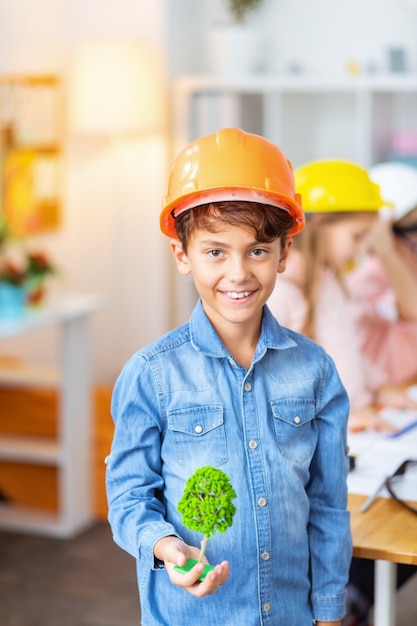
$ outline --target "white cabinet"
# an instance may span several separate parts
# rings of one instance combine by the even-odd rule
[[[370,74],[357,76],[257,75],[245,77],[227,78],[204,75],[180,76],[173,84],[175,153],[192,139],[225,126],[240,126],[248,131],[260,133],[276,143],[290,159],[295,167],[309,160],[320,158],[344,158],[356,161],[366,167],[389,157],[392,133],[412,129],[417,132],[417,74]]]
[[[7,503],[0,506],[0,528],[11,530],[37,533],[60,537],[71,537],[88,525],[92,520],[91,467],[92,448],[91,443],[91,399],[89,321],[90,315],[100,308],[100,300],[96,296],[85,295],[61,300],[57,305],[37,311],[27,313],[21,320],[0,320],[0,340],[30,332],[46,326],[55,325],[59,328],[60,354],[57,370],[34,366],[12,369],[8,368],[0,369],[0,385],[55,388],[59,395],[58,433],[57,439],[0,435],[0,460],[55,466],[58,471],[58,491],[59,509],[57,514],[47,514]]]

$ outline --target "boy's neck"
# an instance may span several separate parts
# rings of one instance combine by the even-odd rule
[[[249,346],[246,348],[240,344],[236,348],[236,350],[232,350],[227,346],[226,346],[233,357],[239,364],[247,370],[250,368],[255,351],[256,347],[256,343],[254,346]]]
[[[260,334],[260,327],[257,327],[256,332],[248,332],[247,327],[243,328],[238,327],[233,332],[221,333],[216,329],[222,342],[233,358],[243,367],[247,370],[249,369],[257,346]]]

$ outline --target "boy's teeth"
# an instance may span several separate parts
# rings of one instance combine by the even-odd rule
[[[236,299],[240,299],[249,296],[251,292],[249,291],[245,291],[247,292],[227,292],[228,297],[229,297]]]

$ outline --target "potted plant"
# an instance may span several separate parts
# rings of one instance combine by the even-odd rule
[[[26,305],[36,305],[41,303],[44,295],[45,280],[56,271],[54,266],[44,251],[34,251],[29,249],[25,241],[11,236],[7,227],[4,223],[0,225],[0,318],[13,318],[21,316],[25,309]]]
[[[230,77],[251,74],[259,70],[262,64],[262,47],[259,33],[251,23],[249,19],[262,4],[262,0],[226,0],[224,19],[214,24],[208,34],[208,56],[209,70],[218,75]]]
[[[259,6],[260,6],[263,0],[226,0],[229,12],[235,22],[239,24],[243,24],[247,19],[248,15]]]
[[[231,526],[236,509],[232,501],[236,495],[229,478],[222,470],[209,466],[205,466],[196,470],[194,474],[187,480],[183,495],[177,506],[178,510],[182,515],[183,524],[191,530],[199,532],[203,535],[200,552],[198,560],[188,559],[184,567],[174,566],[178,571],[187,572],[198,562],[202,562],[208,540],[217,532],[223,533]],[[203,580],[213,566],[206,565],[198,580]]]

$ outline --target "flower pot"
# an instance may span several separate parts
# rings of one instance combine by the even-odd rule
[[[0,319],[16,319],[22,317],[25,310],[26,298],[26,292],[24,286],[15,285],[5,282],[0,282]]]
[[[230,77],[233,76],[242,76],[255,73],[261,69],[262,61],[262,53],[260,37],[256,29],[247,25],[241,25],[234,24],[230,25],[217,25],[212,27],[208,34],[208,67],[210,72],[217,75]]]

